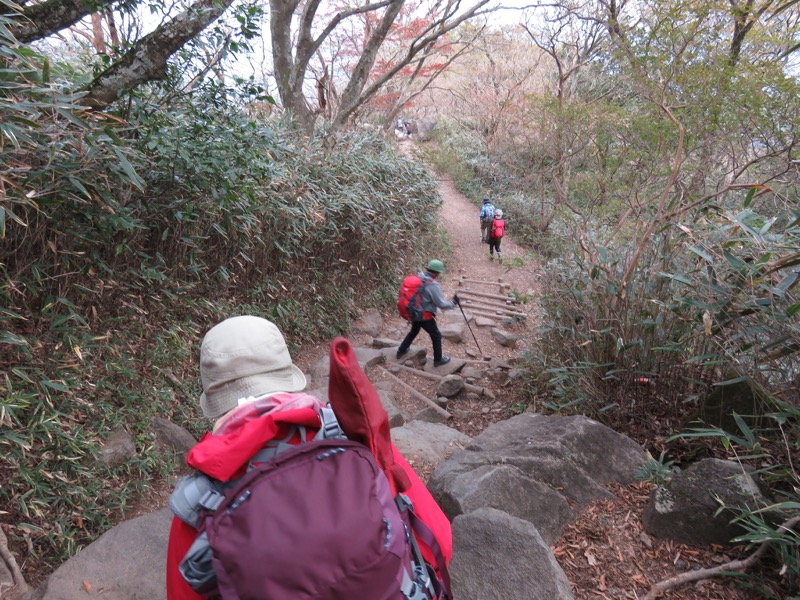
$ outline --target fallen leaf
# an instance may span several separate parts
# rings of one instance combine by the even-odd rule
[[[91,584],[85,580],[83,580],[82,583],[84,588],[86,592],[90,592],[92,588]]]

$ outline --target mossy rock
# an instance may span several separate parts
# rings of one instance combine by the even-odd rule
[[[763,424],[763,415],[769,411],[771,403],[768,394],[757,384],[751,381],[741,381],[729,385],[717,386],[702,402],[698,410],[690,416],[686,425],[690,427],[696,426],[698,421],[707,426],[717,427],[731,434],[736,434],[740,432],[733,414],[740,416],[750,428],[757,428]]]

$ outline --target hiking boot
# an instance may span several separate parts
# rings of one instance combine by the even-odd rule
[[[407,354],[409,350],[408,349],[403,351],[402,352],[399,348],[398,351],[396,353],[396,358],[399,359],[403,356]]]
[[[448,363],[451,361],[451,357],[447,356],[443,356],[440,360],[435,360],[433,361],[433,365],[434,367],[438,367]]]

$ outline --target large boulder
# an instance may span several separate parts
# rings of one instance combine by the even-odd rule
[[[449,519],[485,507],[496,508],[535,524],[544,539],[551,543],[559,536],[565,526],[574,520],[575,512],[596,499],[612,497],[605,487],[611,483],[629,483],[647,455],[635,442],[592,420],[582,416],[564,417],[525,413],[492,425],[474,439],[466,449],[456,453],[434,471],[427,485]]]
[[[567,579],[547,544],[542,538],[535,527],[528,522],[491,508],[484,508],[457,517],[453,523],[453,541],[454,553],[450,568],[454,599],[462,600],[570,600],[574,598]]]
[[[669,481],[654,490],[643,512],[642,521],[646,531],[657,538],[668,539],[681,543],[702,545],[717,544],[728,544],[733,538],[744,533],[744,529],[732,521],[735,515],[731,510],[716,514],[721,502],[726,506],[739,507],[755,510],[767,506],[770,502],[763,493],[759,483],[751,468],[732,461],[713,459],[703,459],[691,465],[685,470],[675,474]]]
[[[164,600],[166,596],[166,552],[172,515],[168,508],[127,521],[112,528],[59,567],[34,593],[32,600],[85,600],[89,598],[101,598],[105,600]]]

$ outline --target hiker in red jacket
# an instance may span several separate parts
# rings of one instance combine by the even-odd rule
[[[297,443],[297,439],[286,439],[291,431],[314,433],[320,426],[319,408],[324,404],[318,399],[302,392],[306,384],[305,376],[292,362],[282,334],[272,322],[253,316],[243,316],[227,319],[210,330],[203,339],[200,357],[200,369],[203,392],[199,400],[204,416],[216,420],[211,432],[205,434],[187,457],[187,464],[222,482],[238,479],[244,474],[251,459],[272,439]],[[410,487],[403,492],[413,503],[415,515],[432,531],[447,564],[452,556],[451,525],[422,482],[394,446],[390,445],[392,468],[399,468],[410,481]],[[202,600],[203,596],[195,592],[182,577],[178,567],[197,537],[197,530],[176,515],[171,526],[167,555],[167,600]],[[351,393],[332,372],[329,394]],[[420,548],[426,561],[436,565],[435,558],[430,548],[421,541]],[[388,439],[388,418],[383,433]]]
[[[504,236],[505,222],[503,218],[503,211],[499,209],[495,211],[488,240],[490,257],[493,261],[495,251],[499,259],[502,255],[500,247],[502,239]]]

